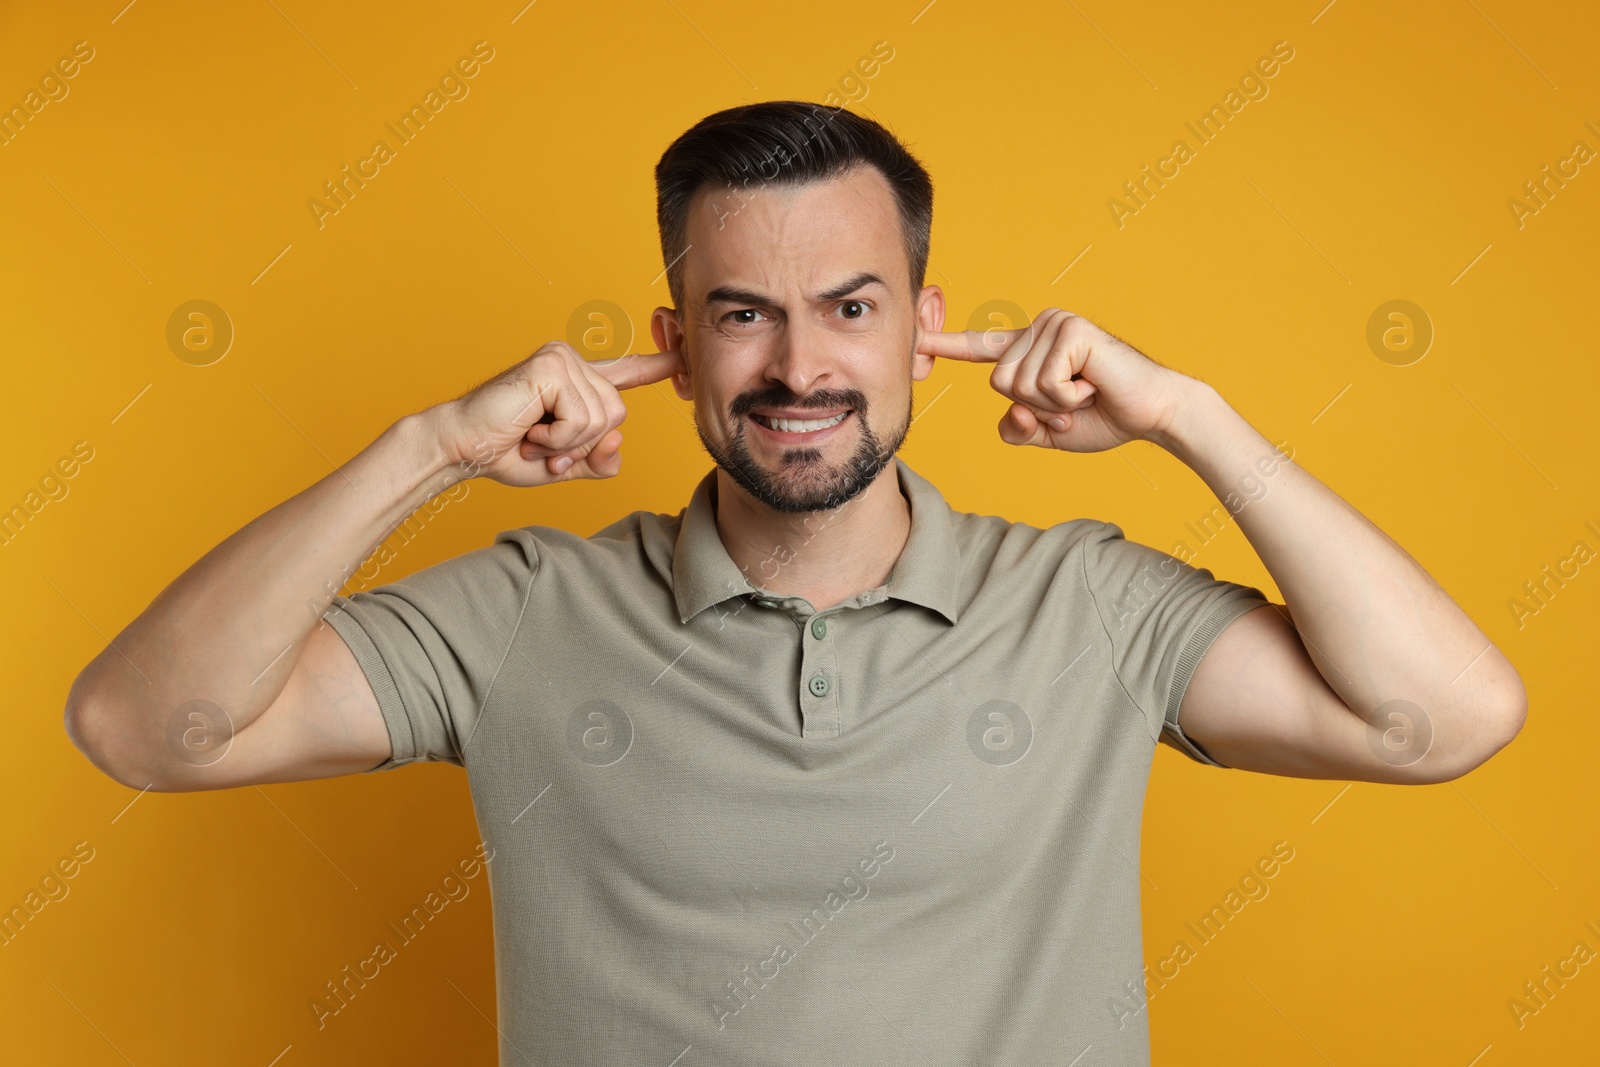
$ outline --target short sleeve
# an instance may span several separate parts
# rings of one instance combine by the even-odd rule
[[[324,617],[349,647],[374,691],[392,742],[393,756],[368,771],[382,771],[418,761],[441,761],[464,767],[468,743],[526,610],[541,559],[535,537],[527,528],[500,532],[492,545],[451,558],[373,589],[335,597]]]
[[[1212,642],[1232,620],[1270,602],[1258,588],[1215,578],[1210,570],[1192,567],[1167,553],[1126,539],[1119,525],[1104,522],[1087,536],[1083,558],[1085,578],[1112,647],[1113,669],[1123,687],[1145,715],[1154,739],[1164,742],[1203,764],[1222,767],[1184,734],[1178,720],[1181,702],[1193,673]]]

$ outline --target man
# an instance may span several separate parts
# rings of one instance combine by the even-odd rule
[[[1083,319],[1053,307],[1019,330],[943,333],[944,294],[925,284],[933,188],[919,163],[876,122],[795,102],[767,102],[713,114],[679,137],[657,165],[658,217],[674,307],[653,312],[654,352],[591,365],[559,341],[458,398],[402,419],[340,470],[247,525],[182,574],[76,681],[66,713],[70,735],[96,765],[130,787],[181,791],[316,778],[439,759],[465,767],[492,874],[502,1063],[712,1063],[1143,1064],[1149,1051],[1139,920],[1138,825],[1156,741],[1206,764],[1312,778],[1435,783],[1467,773],[1514,737],[1526,711],[1514,668],[1404,550],[1258,434],[1209,387],[1155,362]],[[1178,455],[1228,506],[1284,594],[1284,605],[1123,537],[1116,524],[1080,517],[1045,529],[949,509],[939,491],[896,456],[912,422],[912,388],[942,358],[993,365],[990,384],[1011,403],[998,427],[1003,442],[1087,453],[1147,439]],[[665,379],[695,405],[696,430],[715,463],[677,516],[636,511],[587,538],[541,524],[498,533],[493,544],[353,597],[332,595],[406,515],[459,478],[484,475],[518,487],[619,473],[623,390]]]

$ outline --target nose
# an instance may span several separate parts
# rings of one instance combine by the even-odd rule
[[[818,388],[827,387],[831,379],[832,357],[826,332],[818,326],[808,322],[802,317],[789,319],[781,330],[776,332],[764,377],[768,381],[781,381],[795,397],[805,397]]]

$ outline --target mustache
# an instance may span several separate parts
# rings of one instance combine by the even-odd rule
[[[821,410],[845,407],[861,412],[866,412],[866,397],[857,390],[821,390],[801,399],[786,389],[779,391],[769,390],[741,395],[731,404],[730,413],[735,418],[741,418],[759,407],[770,407],[806,410]]]

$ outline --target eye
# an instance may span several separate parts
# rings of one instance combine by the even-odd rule
[[[724,316],[724,320],[733,320],[735,316],[750,315],[760,315],[761,311],[751,308],[746,308],[731,312]],[[736,325],[754,325],[756,320],[750,319],[734,320]]]
[[[847,309],[854,308],[860,310],[855,314],[846,314],[845,318],[858,319],[865,315],[870,305],[860,300],[849,300],[840,305],[840,309]]]

